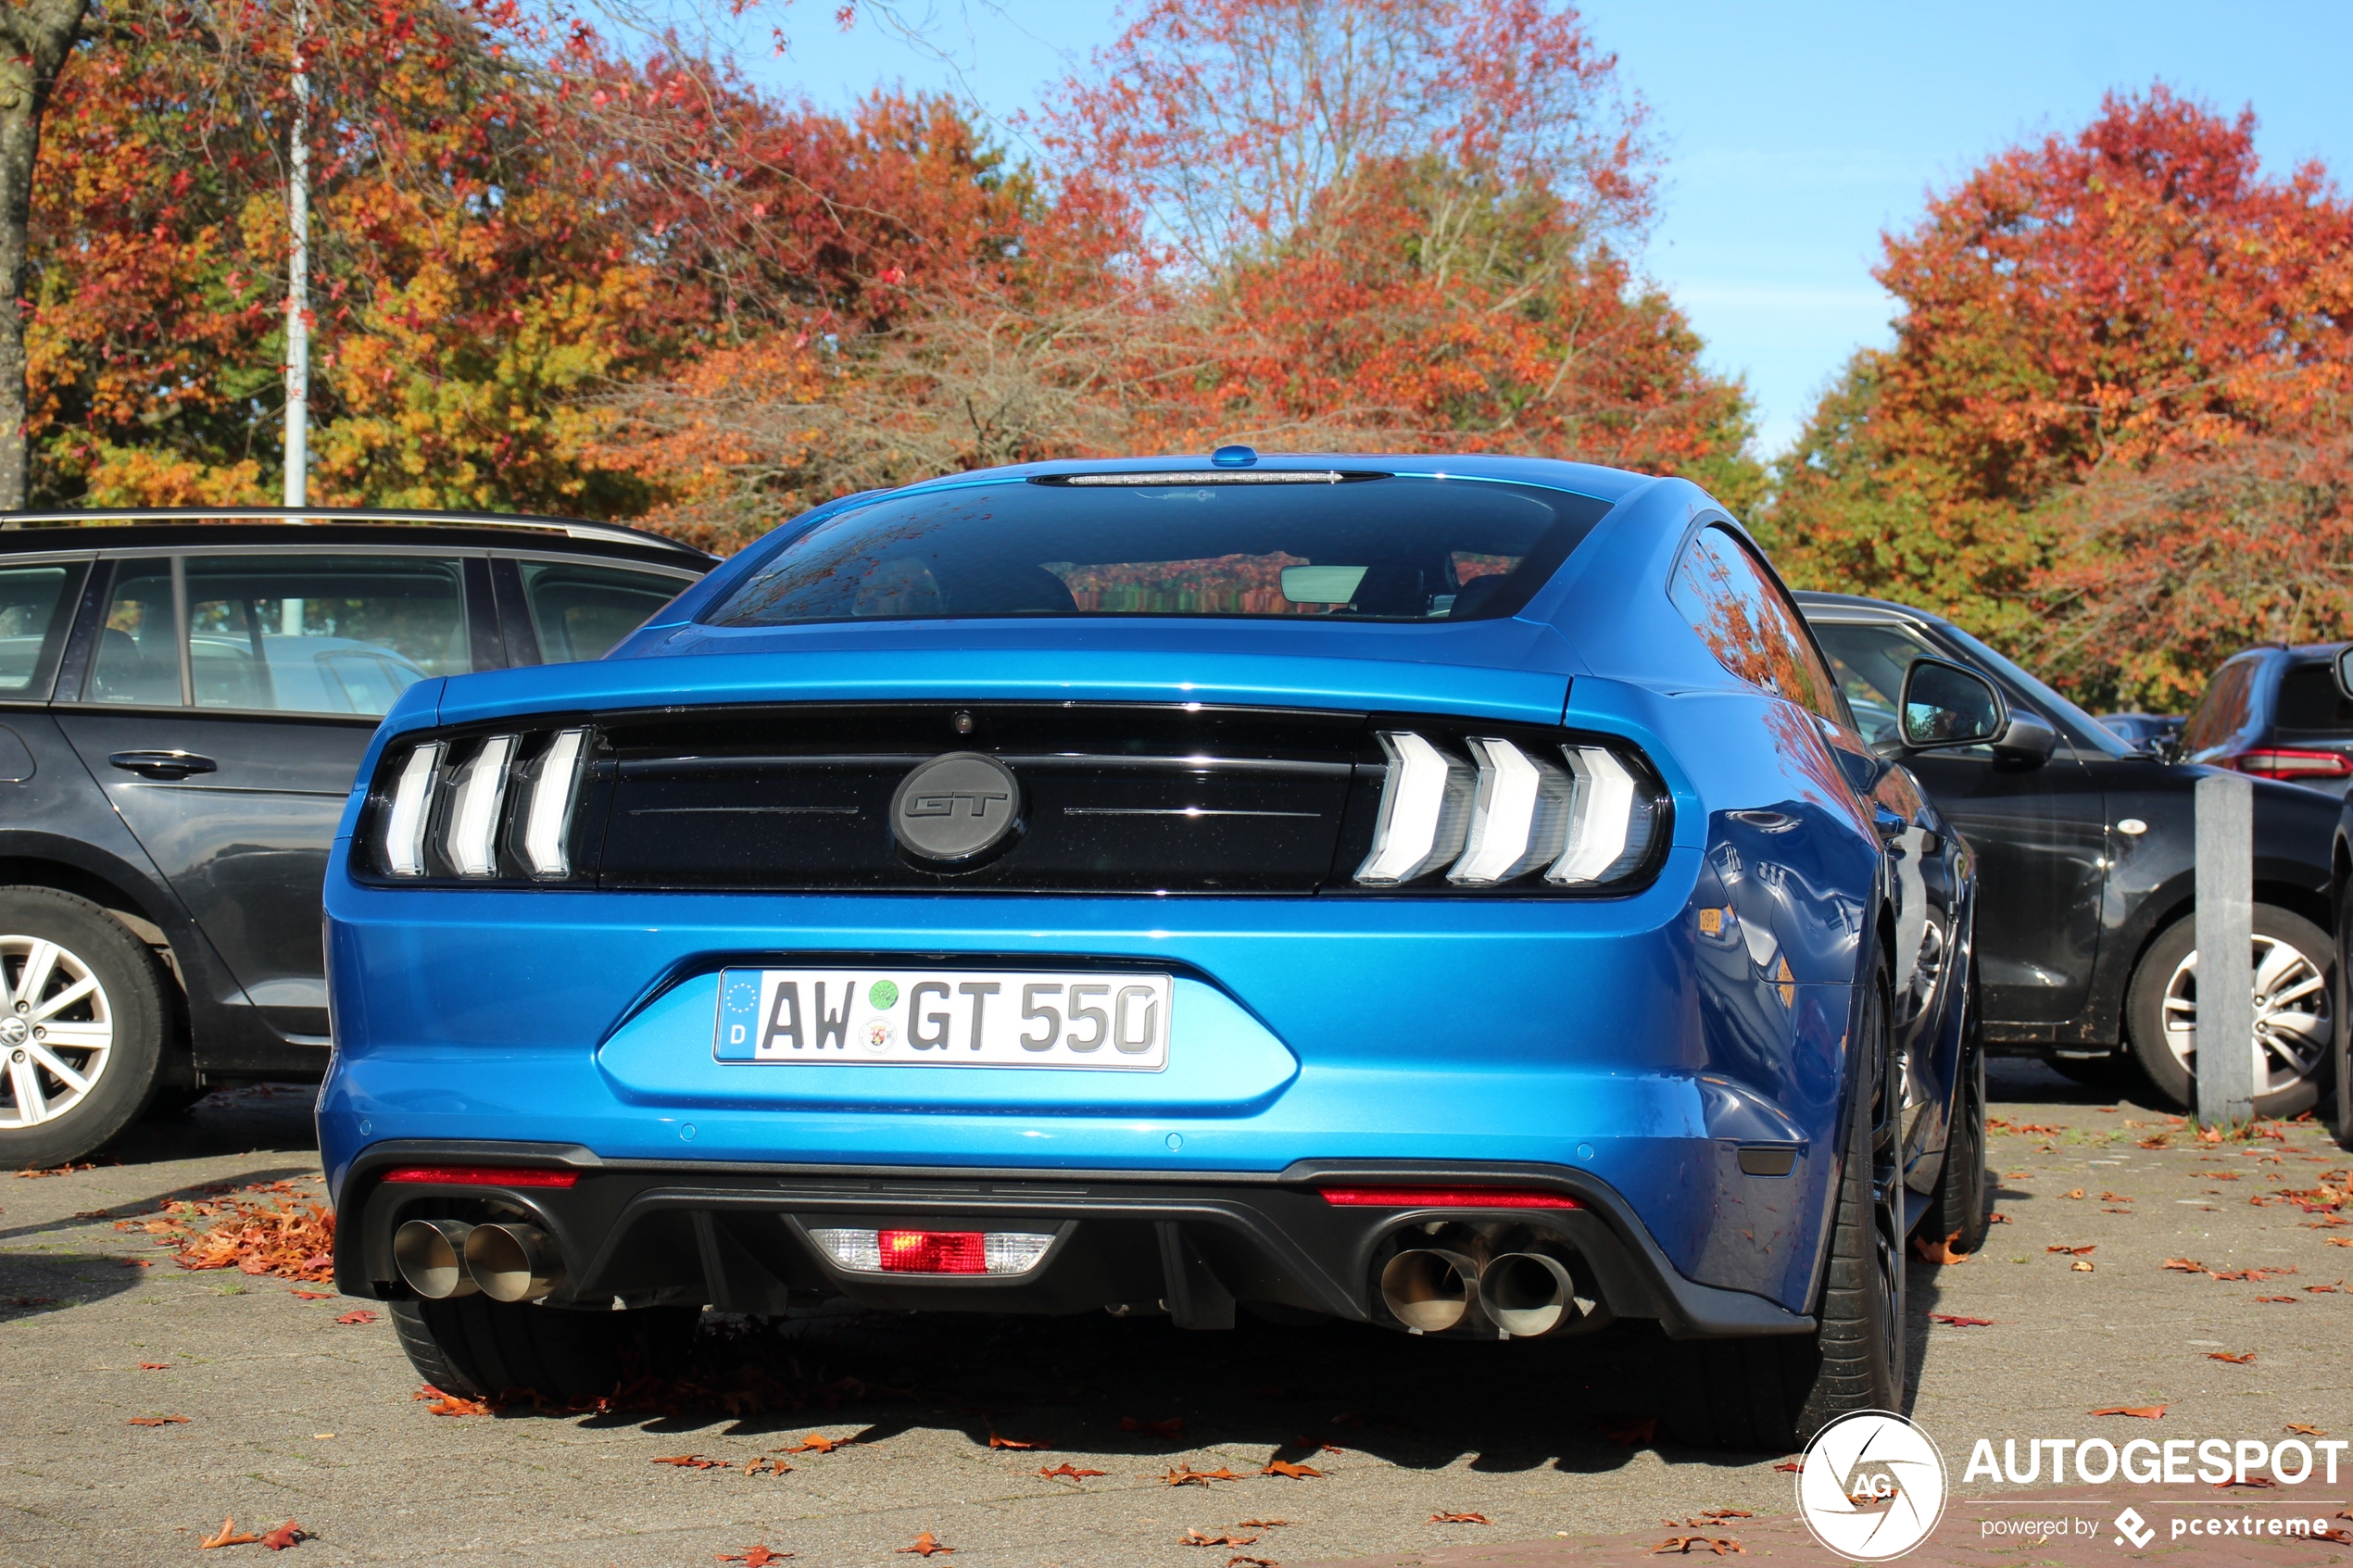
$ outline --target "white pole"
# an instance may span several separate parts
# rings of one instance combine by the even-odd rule
[[[290,138],[289,218],[291,240],[286,319],[286,390],[283,504],[294,508],[307,506],[308,355],[308,299],[309,163],[308,144],[310,100],[306,54],[307,0],[296,0],[294,14],[295,40],[292,84],[296,113]]]
[[[2254,1034],[2252,947],[2251,782],[2244,773],[2219,772],[2199,779],[2195,787],[2195,910],[2196,951],[2196,1098],[2198,1123],[2209,1127],[2243,1123],[2252,1119],[2257,1054]]]

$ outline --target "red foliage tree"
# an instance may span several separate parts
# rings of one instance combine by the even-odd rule
[[[2300,436],[2336,418],[2353,386],[2353,215],[2316,163],[2267,179],[2254,147],[2252,113],[2225,119],[2158,85],[2141,97],[2110,97],[2085,130],[2003,152],[1931,204],[1918,229],[1890,237],[1877,275],[1903,305],[1894,348],[1860,356],[1784,466],[1773,527],[1783,559],[1809,581],[1920,601],[2030,642],[2063,609],[2095,591],[2100,542],[2083,536],[2073,487],[2124,483],[2156,465],[2197,460],[2255,436]],[[2115,690],[2090,666],[2078,667],[2088,694]]]

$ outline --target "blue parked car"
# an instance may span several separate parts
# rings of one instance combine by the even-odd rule
[[[600,661],[421,681],[401,695],[361,768],[325,885],[336,1055],[319,1106],[344,1291],[387,1301],[416,1366],[447,1391],[601,1392],[623,1339],[676,1336],[704,1306],[759,1314],[842,1296],[869,1309],[1166,1314],[1184,1329],[1322,1317],[1501,1342],[1649,1319],[1685,1348],[1666,1410],[1686,1441],[1784,1449],[1843,1411],[1903,1403],[1906,1236],[1975,1248],[1985,1233],[1982,1058],[1972,1031],[1971,858],[1893,757],[1998,739],[2008,713],[1982,676],[1930,658],[1910,667],[1899,734],[1871,751],[1788,594],[1738,523],[1690,483],[1529,458],[1269,457],[1227,447],[1212,458],[1061,462],[964,474],[820,507],[721,567]]]

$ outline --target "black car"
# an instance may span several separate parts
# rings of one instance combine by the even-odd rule
[[[2183,759],[2311,787],[2342,798],[2353,778],[2353,703],[2337,687],[2333,670],[2344,643],[2295,646],[2269,646],[2243,650],[2217,668],[2185,721],[2178,749]]]
[[[2004,737],[2009,744],[1903,755],[1905,766],[1977,852],[1981,886],[1977,945],[1983,1035],[1990,1052],[2039,1055],[2082,1081],[2112,1085],[2130,1056],[2166,1096],[2185,1108],[2195,1100],[2196,957],[2193,909],[2196,781],[2208,771],[2135,747],[2003,656],[1941,617],[1894,603],[1828,594],[1798,594],[1804,612],[1832,661],[1859,724],[1877,746],[1894,752],[1895,702],[1908,666],[1922,656],[1953,660],[1978,671],[2000,687],[2014,713],[2039,717],[2051,734]],[[2330,847],[2337,804],[2315,790],[2254,779],[2258,1113],[2289,1115],[2313,1106],[2330,1083],[2338,1005],[2334,995]]]
[[[321,938],[320,892],[331,840],[377,720],[408,686],[467,671],[599,657],[714,564],[699,551],[637,529],[544,518],[258,508],[12,515],[0,533],[0,1165],[43,1165],[78,1158],[117,1135],[157,1099],[237,1079],[321,1077],[331,1044]]]

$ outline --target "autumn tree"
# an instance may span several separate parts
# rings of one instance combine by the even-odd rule
[[[27,413],[25,313],[19,302],[25,296],[31,205],[44,120],[59,72],[81,32],[89,0],[19,0],[0,9],[0,285],[6,292],[0,295],[0,510],[21,509],[27,497]]]
[[[2030,651],[2046,645],[2089,697],[2178,696],[2185,671],[2159,680],[2139,654],[2129,679],[2071,620],[2102,600],[2111,546],[2132,552],[2126,516],[2149,517],[2147,476],[2171,470],[2171,495],[2214,495],[2179,466],[2212,460],[2230,466],[2246,442],[2309,437],[2337,417],[2353,384],[2353,217],[2317,164],[2267,179],[2255,151],[2252,113],[2225,119],[2160,85],[2141,97],[2110,97],[2089,127],[1999,154],[1952,190],[1934,196],[1917,229],[1888,237],[1877,276],[1900,303],[1894,347],[1860,353],[1820,405],[1779,473],[1779,497],[1766,526],[1780,559],[1800,581],[1919,602]],[[2098,622],[2156,646],[2172,628],[2102,614]],[[2183,501],[2176,520],[2212,515],[2207,502]],[[2084,486],[2105,488],[2109,497],[2086,507]],[[2198,548],[2228,549],[2228,534],[2213,534]]]

